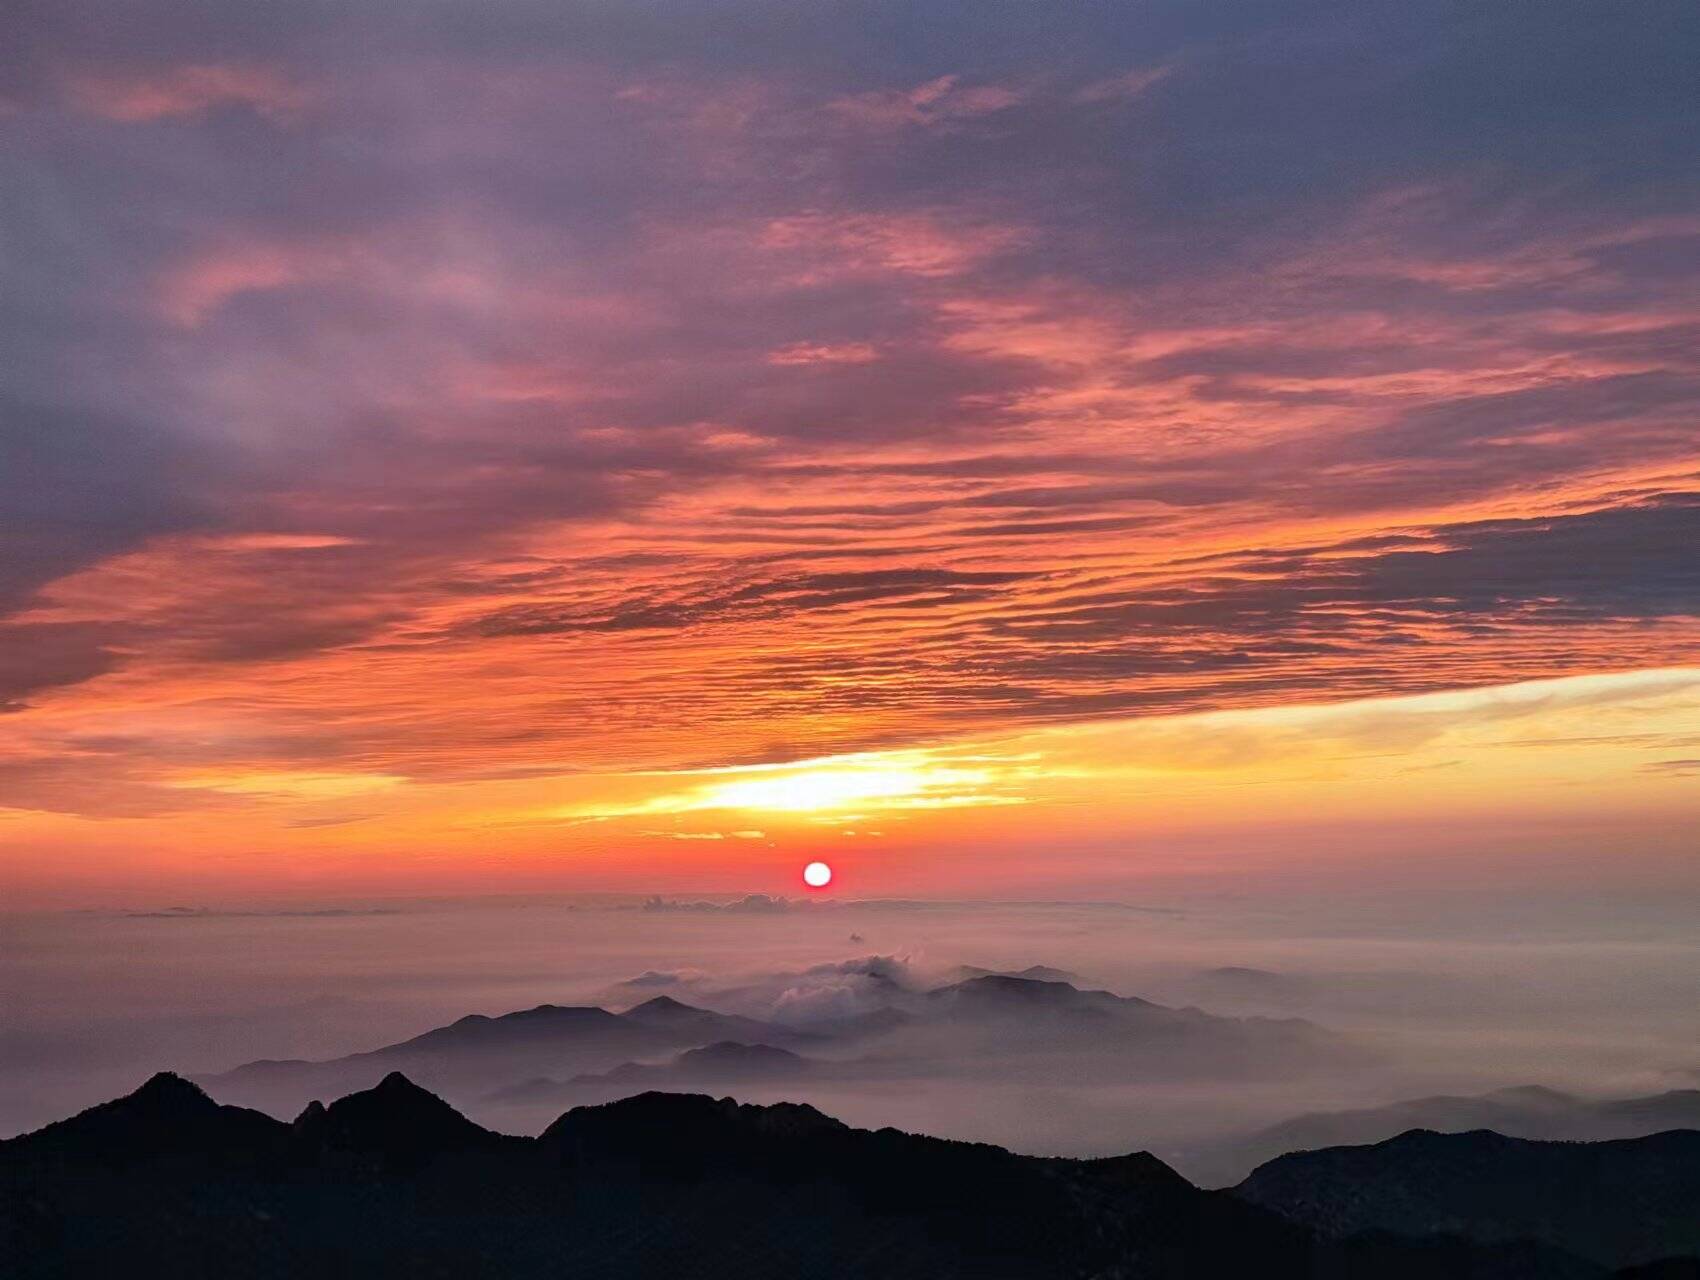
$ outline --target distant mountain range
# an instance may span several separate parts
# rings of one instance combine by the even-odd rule
[[[1222,1017],[1193,1007],[1176,1008],[1100,990],[1082,990],[1067,982],[991,973],[928,991],[919,1009],[926,1022],[960,1028],[978,1028],[988,1033],[975,1040],[1008,1050],[1036,1046],[1047,1051],[1060,1045],[1078,1053],[1112,1054],[1122,1062],[1140,1061],[1152,1065],[1164,1064],[1223,1075],[1269,1071],[1277,1058],[1289,1068],[1303,1059],[1327,1056],[1339,1059],[1353,1052],[1345,1040],[1307,1021],[1298,1018]]]
[[[1201,1185],[1220,1186],[1238,1181],[1252,1169],[1282,1154],[1328,1147],[1377,1143],[1416,1128],[1451,1134],[1484,1128],[1512,1137],[1560,1141],[1596,1141],[1638,1137],[1670,1129],[1700,1129],[1700,1090],[1678,1090],[1650,1096],[1613,1100],[1593,1100],[1538,1086],[1522,1086],[1471,1096],[1440,1095],[1396,1102],[1380,1107],[1301,1115],[1252,1134],[1177,1154],[1177,1163]]]
[[[662,995],[619,1014],[596,1007],[544,1005],[495,1017],[473,1014],[400,1043],[325,1061],[261,1060],[200,1080],[224,1099],[288,1113],[310,1099],[369,1087],[391,1071],[400,1070],[452,1095],[476,1096],[489,1090],[491,1082],[606,1070],[624,1061],[724,1041],[748,1042],[782,1047],[815,1044],[821,1037],[751,1019],[696,1008]]]
[[[979,966],[965,964],[957,966],[954,972],[955,980],[959,982],[982,977],[996,976],[1054,983],[1064,983],[1084,989],[1085,980],[1075,973],[1041,964],[1035,964],[1020,970],[1004,971],[989,969]]]
[[[662,995],[619,1014],[598,1007],[545,1005],[496,1017],[472,1015],[397,1044],[325,1061],[258,1061],[199,1080],[223,1099],[283,1114],[292,1113],[311,1099],[369,1087],[390,1071],[399,1070],[458,1101],[538,1104],[587,1100],[574,1089],[627,1085],[706,1086],[737,1083],[760,1073],[846,1080],[960,1072],[1046,1078],[1064,1064],[1075,1079],[1115,1082],[1174,1076],[1253,1077],[1350,1062],[1359,1050],[1341,1038],[1300,1019],[1229,1018],[1081,988],[1044,976],[1061,972],[1037,966],[1018,976],[978,971],[940,988],[917,991],[877,974],[877,1003],[801,1028],[695,1007]]]
[[[899,1280],[1049,1280],[1068,1276],[1152,1280],[1585,1280],[1694,1277],[1692,1262],[1632,1274],[1611,1269],[1692,1238],[1700,1172],[1700,1133],[1556,1150],[1489,1134],[1412,1134],[1377,1147],[1290,1157],[1260,1171],[1234,1194],[1199,1190],[1146,1153],[1099,1160],[1034,1159],[988,1146],[848,1127],[805,1105],[748,1106],[698,1095],[651,1093],[566,1113],[536,1139],[495,1135],[393,1071],[369,1089],[305,1111],[291,1124],[215,1101],[179,1076],[157,1075],[135,1093],[0,1145],[0,1250],[9,1277],[377,1277],[704,1277]],[[1533,1213],[1544,1196],[1568,1212]]]

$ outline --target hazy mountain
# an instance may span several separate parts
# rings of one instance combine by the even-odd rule
[[[822,1036],[753,1019],[691,1006],[663,994],[627,1010],[622,1016],[624,1020],[703,1044],[719,1041],[739,1041],[751,1044],[786,1045],[803,1045],[821,1041]]]
[[[1302,1003],[1313,995],[1313,983],[1303,978],[1254,967],[1233,965],[1209,968],[1192,975],[1183,985],[1192,998],[1220,1001],[1224,1004],[1241,1004],[1281,1006]]]
[[[1319,1028],[1299,1020],[1233,1019],[1075,987],[1065,982],[988,973],[924,992],[898,991],[889,1006],[834,1024],[837,1035],[814,1034],[817,1045],[856,1045],[856,1055],[818,1062],[771,1045],[723,1041],[686,1052],[667,1062],[628,1061],[606,1071],[578,1073],[562,1082],[556,1077],[535,1078],[487,1096],[489,1102],[511,1106],[565,1105],[590,1101],[612,1089],[711,1087],[753,1081],[808,1079],[839,1084],[992,1073],[1017,1078],[1067,1073],[1108,1080],[1189,1073],[1229,1077],[1336,1059],[1350,1049]],[[731,1021],[663,998],[644,1006],[679,1024],[711,1028]]]
[[[714,1045],[762,1046],[799,1052],[840,1050],[830,1072],[837,1078],[947,1078],[954,1074],[1031,1079],[1066,1071],[1073,1079],[1105,1082],[1183,1076],[1239,1078],[1352,1062],[1358,1051],[1347,1042],[1301,1019],[1229,1018],[1032,977],[988,973],[932,989],[918,989],[889,958],[869,957],[798,974],[798,991],[810,980],[854,983],[854,1002],[809,1005],[806,1029],[698,1007],[661,995],[619,1014],[595,1007],[546,1005],[497,1017],[470,1015],[397,1044],[325,1061],[259,1061],[201,1080],[220,1097],[285,1116],[314,1098],[367,1088],[397,1069],[458,1101],[558,1105],[585,1100],[576,1085],[688,1086],[750,1079],[759,1062],[771,1078],[798,1064],[776,1055],[747,1054],[740,1064],[725,1047],[709,1058],[662,1061],[664,1054]]]
[[[1017,971],[996,970],[966,964],[955,967],[954,979],[959,982],[981,977],[998,976],[1046,982],[1059,982],[1079,986],[1085,981],[1080,976],[1069,971],[1037,963]]]
[[[1347,1063],[1362,1053],[1343,1039],[1303,1019],[1224,1018],[1193,1007],[1176,1008],[1098,990],[1081,990],[1069,984],[990,974],[929,991],[918,1004],[917,1024],[932,1032],[931,1043],[942,1051],[972,1056],[983,1064],[1024,1055],[1066,1055],[1066,1069],[1077,1078],[1123,1080],[1183,1074],[1233,1078]]]
[[[401,1070],[433,1087],[457,1096],[477,1097],[494,1081],[566,1077],[673,1050],[727,1040],[755,1043],[806,1044],[812,1037],[750,1019],[698,1009],[663,995],[620,1014],[596,1007],[545,1005],[496,1017],[473,1014],[394,1045],[324,1061],[258,1061],[200,1080],[222,1098],[248,1103],[283,1115],[293,1112],[311,1099],[369,1087],[393,1071]]]
[[[848,1127],[805,1105],[747,1106],[697,1095],[651,1094],[566,1113],[536,1140],[491,1135],[397,1074],[368,1091],[306,1112],[293,1126],[213,1101],[185,1081],[160,1076],[131,1096],[0,1146],[0,1241],[11,1277],[287,1277],[322,1274],[386,1277],[678,1277],[1041,1280],[1092,1276],[1147,1280],[1433,1280],[1601,1280],[1605,1268],[1537,1244],[1478,1245],[1456,1239],[1330,1238],[1228,1193],[1200,1191],[1146,1153],[1089,1161],[1022,1157],[994,1147]]]
[[[793,1079],[807,1072],[811,1064],[801,1056],[787,1050],[765,1045],[750,1045],[726,1041],[686,1051],[666,1064],[625,1063],[607,1073],[579,1075],[569,1083],[622,1085],[638,1083],[659,1087],[755,1080]]]
[[[625,1062],[607,1072],[578,1074],[565,1082],[540,1076],[487,1094],[486,1102],[509,1106],[567,1105],[610,1096],[610,1092],[723,1086],[741,1083],[798,1080],[820,1066],[789,1050],[767,1045],[748,1045],[729,1040],[685,1051],[664,1063]]]
[[[1413,1129],[1452,1133],[1486,1128],[1507,1136],[1541,1140],[1594,1141],[1638,1137],[1671,1129],[1700,1128],[1700,1090],[1680,1090],[1644,1097],[1602,1101],[1585,1099],[1539,1086],[1520,1086],[1473,1096],[1440,1095],[1396,1102],[1382,1107],[1304,1114],[1252,1134],[1188,1152],[1176,1162],[1204,1186],[1219,1186],[1237,1181],[1258,1166],[1285,1153],[1335,1146],[1373,1144]]]
[[[1341,1147],[1285,1155],[1260,1167],[1234,1190],[1239,1197],[1334,1236],[1383,1230],[1411,1236],[1459,1234],[1481,1241],[1537,1240],[1609,1266],[1628,1266],[1676,1255],[1700,1254],[1700,1132],[1679,1130],[1633,1139],[1592,1143],[1539,1142],[1482,1131],[1446,1135],[1418,1130],[1369,1146]]]

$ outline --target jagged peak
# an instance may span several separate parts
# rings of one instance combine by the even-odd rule
[[[158,1072],[131,1093],[95,1106],[16,1140],[71,1149],[97,1149],[117,1160],[191,1150],[265,1145],[285,1131],[285,1126],[259,1112],[219,1104],[197,1085],[176,1072]]]
[[[208,1107],[214,1107],[218,1105],[205,1091],[192,1081],[174,1072],[161,1071],[156,1073],[122,1101],[203,1104]]]
[[[680,1013],[700,1013],[705,1011],[666,995],[659,995],[636,1005],[625,1011],[628,1015],[646,1012],[675,1014]]]
[[[443,1098],[416,1083],[399,1070],[392,1070],[370,1088],[348,1094],[332,1102],[325,1109],[326,1115],[338,1120],[357,1115],[363,1118],[408,1119],[427,1117],[438,1119],[450,1117],[468,1126],[476,1127]]]
[[[374,1157],[393,1165],[404,1166],[430,1159],[437,1153],[498,1143],[503,1139],[467,1118],[445,1100],[398,1071],[391,1071],[371,1088],[346,1095],[321,1108],[317,1103],[308,1107],[295,1123],[296,1136],[326,1148]]]

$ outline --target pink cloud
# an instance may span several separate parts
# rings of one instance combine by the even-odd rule
[[[249,244],[213,250],[168,270],[160,281],[157,304],[166,317],[182,327],[196,327],[231,299],[241,294],[273,290],[333,275],[344,267],[346,254],[323,245]]]
[[[961,273],[978,260],[1018,243],[1025,237],[1019,228],[983,223],[960,224],[936,214],[847,214],[812,212],[770,220],[760,236],[764,248],[811,252],[823,260],[817,274],[831,274],[831,270],[886,270],[921,276],[947,276]]]
[[[1172,74],[1174,67],[1168,66],[1131,69],[1123,74],[1094,82],[1083,87],[1074,94],[1074,101],[1081,103],[1091,103],[1125,101],[1138,97]]]
[[[1022,101],[1023,94],[1006,87],[992,85],[957,88],[958,76],[946,75],[907,90],[876,90],[835,99],[827,104],[828,111],[844,121],[867,129],[884,130],[931,126],[990,114],[1013,106]]]
[[[245,106],[275,123],[294,119],[311,101],[306,89],[274,69],[261,66],[225,64],[186,65],[153,74],[86,74],[73,78],[70,93],[82,110],[120,123],[143,123],[164,119],[196,116],[222,106]]]
[[[857,364],[870,362],[879,359],[878,351],[870,344],[857,342],[836,344],[820,344],[800,342],[775,349],[767,354],[768,363],[782,366],[824,364]]]

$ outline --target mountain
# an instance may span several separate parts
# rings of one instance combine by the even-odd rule
[[[1176,1008],[1100,990],[1081,990],[1068,983],[991,974],[928,991],[918,1005],[917,1022],[947,1036],[934,1036],[934,1043],[984,1061],[1021,1055],[1064,1056],[1072,1078],[1114,1080],[1177,1076],[1243,1077],[1295,1071],[1323,1065],[1340,1066],[1362,1057],[1362,1052],[1345,1040],[1303,1019],[1226,1018],[1192,1007]]]
[[[1176,1156],[1186,1172],[1204,1185],[1217,1186],[1238,1181],[1257,1166],[1288,1152],[1379,1142],[1414,1128],[1446,1133],[1486,1128],[1507,1136],[1541,1140],[1594,1141],[1638,1137],[1671,1129],[1700,1128],[1700,1090],[1678,1090],[1650,1096],[1605,1101],[1589,1100],[1539,1086],[1520,1086],[1472,1096],[1440,1095],[1396,1102],[1382,1107],[1305,1114],[1248,1135]]]
[[[822,1066],[791,1051],[773,1046],[724,1041],[683,1052],[664,1064],[624,1063],[607,1072],[580,1074],[565,1082],[547,1078],[536,1078],[489,1093],[485,1101],[501,1106],[535,1107],[589,1101],[638,1090],[724,1086],[729,1084],[794,1080],[810,1075]]]
[[[194,1084],[172,1072],[157,1073],[130,1095],[100,1105],[4,1144],[11,1153],[57,1159],[91,1159],[121,1163],[165,1157],[218,1156],[233,1152],[245,1155],[274,1148],[282,1142],[283,1128],[273,1119],[256,1111],[216,1103]]]
[[[724,1041],[740,1041],[751,1044],[786,1046],[804,1045],[821,1041],[821,1036],[745,1017],[721,1013],[689,1005],[668,996],[659,996],[627,1010],[622,1016],[625,1021],[652,1028],[702,1044]]]
[[[967,964],[957,966],[954,972],[956,981],[965,981],[980,977],[997,976],[1046,982],[1063,983],[1078,986],[1084,981],[1080,976],[1068,971],[1040,964],[1035,964],[1018,971],[995,970]]]
[[[978,1144],[851,1128],[805,1105],[752,1106],[707,1096],[651,1093],[566,1113],[537,1138],[505,1138],[481,1129],[399,1074],[370,1090],[307,1111],[293,1126],[215,1103],[185,1081],[163,1076],[124,1099],[0,1146],[0,1248],[10,1280],[84,1276],[260,1278],[324,1274],[372,1277],[496,1277],[513,1280],[577,1275],[842,1280],[1059,1280],[1063,1277],[1187,1280],[1604,1280],[1605,1268],[1538,1244],[1325,1236],[1239,1197],[1197,1189],[1148,1153],[1097,1160],[1037,1159]],[[185,1125],[196,1142],[174,1148],[159,1139]]]
[[[1623,1267],[1672,1256],[1700,1254],[1700,1131],[1677,1130],[1634,1139],[1589,1143],[1542,1142],[1508,1137],[1487,1131],[1447,1134],[1416,1130],[1371,1146],[1340,1147],[1285,1155],[1258,1168],[1234,1190],[1239,1197],[1332,1236],[1383,1230],[1413,1237],[1460,1233],[1478,1241],[1536,1240],[1608,1266]]]
[[[785,1044],[808,1043],[810,1037],[753,1020],[695,1008],[668,997],[658,997],[619,1014],[598,1007],[543,1005],[494,1017],[472,1014],[394,1045],[325,1061],[263,1060],[199,1080],[221,1097],[289,1115],[314,1098],[369,1088],[397,1069],[432,1087],[457,1096],[476,1097],[486,1092],[491,1081],[536,1077],[559,1078],[587,1071],[602,1071],[638,1058],[724,1040]]]
[[[860,996],[855,1009],[814,1018],[807,1031],[689,1005],[669,996],[658,996],[619,1013],[596,1007],[547,1005],[494,1017],[474,1014],[392,1045],[324,1061],[259,1061],[199,1079],[222,1099],[288,1116],[311,1100],[370,1088],[395,1070],[464,1104],[557,1105],[583,1097],[554,1082],[598,1076],[597,1084],[687,1085],[747,1079],[710,1060],[658,1064],[660,1055],[725,1043],[798,1052],[825,1046],[869,1046],[859,1070],[889,1079],[957,1070],[979,1075],[994,1070],[1013,1079],[1041,1079],[1063,1070],[1079,1083],[1182,1077],[1245,1078],[1351,1064],[1362,1052],[1334,1034],[1301,1019],[1227,1018],[1037,977],[983,973],[933,990],[916,990],[888,958],[870,957],[802,975],[853,976]],[[757,1054],[773,1074],[786,1059]],[[1026,974],[1061,972],[1034,966]],[[524,1116],[526,1128],[544,1117]]]
[[[371,1089],[345,1096],[326,1107],[316,1101],[310,1104],[290,1127],[296,1148],[351,1156],[394,1169],[416,1168],[446,1153],[492,1149],[514,1141],[475,1125],[439,1097],[416,1085],[399,1072],[392,1072]]]
[[[811,1065],[808,1060],[787,1050],[765,1045],[751,1045],[725,1041],[683,1052],[667,1064],[626,1063],[606,1073],[577,1076],[571,1084],[614,1084],[647,1083],[653,1086],[778,1079],[792,1079],[807,1073]]]

